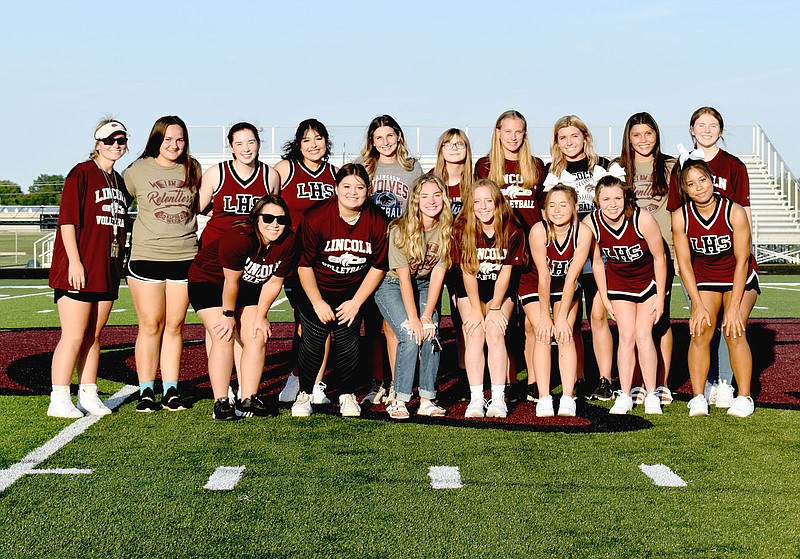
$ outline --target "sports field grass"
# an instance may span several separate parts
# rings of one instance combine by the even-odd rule
[[[172,557],[800,557],[800,478],[794,469],[800,461],[800,411],[760,406],[747,420],[734,419],[713,408],[708,418],[688,418],[684,400],[666,407],[662,416],[643,416],[640,405],[632,414],[613,420],[603,432],[519,431],[422,423],[393,423],[377,415],[351,421],[323,411],[306,419],[292,418],[286,408],[274,417],[224,424],[211,420],[211,400],[199,400],[190,411],[139,415],[131,402],[86,429],[27,474],[0,491],[0,558]],[[75,422],[45,417],[48,396],[0,396],[0,484],[37,457],[24,458]],[[0,328],[57,327],[54,309],[51,293],[38,282],[17,280],[0,283]],[[757,311],[771,317],[800,317],[799,277],[764,276]],[[244,466],[240,481],[228,492],[203,489],[219,466]],[[463,487],[433,490],[428,474],[431,466],[458,467]],[[640,470],[642,465],[664,464],[686,484],[682,487],[662,487]],[[111,320],[123,325],[136,323],[125,288]],[[581,413],[586,417],[606,416],[609,403],[588,403]],[[124,386],[102,378],[99,383],[104,400]],[[685,316],[679,291],[673,315]]]
[[[46,280],[18,280],[2,279],[0,283],[0,330],[5,329],[43,327],[58,327],[58,318],[51,291],[47,286]],[[758,299],[751,318],[800,318],[800,276],[778,275],[761,275],[762,294]],[[136,317],[129,291],[123,281],[118,300],[115,304],[108,325],[136,325]],[[688,318],[688,309],[678,281],[673,285],[673,295],[671,305],[671,316],[676,319]],[[293,321],[290,306],[282,293],[271,310],[270,319],[276,322]],[[187,324],[198,324],[199,320],[190,308],[187,318]],[[450,311],[447,297],[443,297],[442,314],[447,315]]]

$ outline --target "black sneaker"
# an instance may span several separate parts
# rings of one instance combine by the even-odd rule
[[[162,395],[161,402],[162,408],[168,411],[180,411],[188,409],[183,404],[180,396],[176,388],[171,387]]]
[[[214,403],[212,418],[217,420],[230,421],[244,418],[239,411],[231,403],[227,397],[223,397],[216,400]]]
[[[161,407],[155,400],[155,396],[153,391],[150,387],[146,388],[140,393],[139,402],[136,407],[136,411],[148,413],[157,411],[161,409]]]
[[[532,383],[527,385],[527,402],[539,402],[539,395],[538,388],[536,383]]]
[[[270,409],[264,401],[256,395],[241,401],[237,401],[235,405],[236,409],[245,417],[251,417],[255,416],[262,417],[270,415]]]
[[[525,385],[517,383],[515,384],[510,384],[507,388],[507,398],[508,404],[514,405],[518,404],[526,398],[526,394]]]
[[[613,395],[611,382],[607,378],[601,377],[597,387],[589,399],[594,399],[602,401],[606,401],[611,400]]]

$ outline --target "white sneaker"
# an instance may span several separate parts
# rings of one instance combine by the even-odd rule
[[[301,391],[299,392],[295,401],[291,408],[291,413],[293,417],[309,417],[312,413],[312,399],[310,394]]]
[[[486,403],[483,397],[479,397],[471,399],[469,404],[465,412],[465,418],[483,418],[485,415],[485,407]]]
[[[644,399],[645,414],[662,414],[661,401],[659,396],[654,392],[650,392]]]
[[[724,380],[721,380],[717,386],[714,403],[716,407],[726,409],[731,407],[734,401],[734,387]]]
[[[610,414],[621,415],[626,414],[633,409],[633,401],[630,395],[623,392],[621,392],[617,397],[613,406],[609,411]]]
[[[53,417],[77,419],[85,416],[73,403],[70,395],[51,395],[51,397],[47,412],[47,416]]]
[[[573,397],[562,395],[559,401],[558,415],[561,416],[574,417],[576,414],[576,403]]]
[[[376,404],[380,404],[383,398],[386,394],[386,390],[379,381],[373,379],[370,391],[367,393],[361,401],[361,404],[371,405]]]
[[[107,407],[99,398],[96,385],[89,386],[81,386],[78,391],[77,404],[78,410],[97,416],[103,416],[111,414],[112,410]]]
[[[555,413],[553,405],[553,399],[552,395],[548,395],[544,397],[540,397],[538,402],[537,402],[535,411],[536,417],[553,417]]]
[[[707,416],[709,412],[708,403],[703,393],[694,397],[689,401],[687,405],[689,409],[689,417],[702,416]]]
[[[343,417],[360,417],[361,413],[361,408],[357,402],[355,394],[343,394],[339,396],[340,412]]]
[[[312,393],[312,403],[315,405],[323,405],[331,403],[330,399],[326,396],[325,391],[327,387],[325,383],[320,381],[314,385]]]
[[[646,390],[642,387],[636,387],[632,389],[630,394],[634,405],[640,405],[645,402],[645,399],[647,394]]]
[[[507,417],[507,409],[506,404],[504,399],[498,398],[492,398],[487,404],[486,417],[501,418]]]
[[[717,390],[717,384],[716,382],[712,384],[706,381],[704,391],[704,396],[706,400],[709,405],[713,405],[715,403]]]
[[[300,386],[299,379],[295,374],[290,373],[287,379],[285,387],[281,391],[278,396],[279,402],[289,403],[290,402],[295,402],[300,391]]]
[[[754,402],[750,396],[739,396],[733,399],[732,405],[729,408],[727,414],[733,416],[742,418],[751,415],[754,411]]]

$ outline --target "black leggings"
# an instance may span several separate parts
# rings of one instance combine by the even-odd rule
[[[331,353],[335,370],[338,375],[341,394],[354,393],[359,367],[359,339],[362,314],[358,314],[351,325],[340,324],[336,321],[322,324],[310,304],[299,303],[297,309],[302,329],[299,351],[297,359],[300,385],[302,391],[310,394],[323,361],[325,350],[325,344],[329,334],[332,334]],[[344,298],[334,304],[328,297],[324,297],[332,309],[351,297]]]

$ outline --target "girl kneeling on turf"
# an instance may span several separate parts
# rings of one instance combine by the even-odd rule
[[[431,173],[414,180],[407,205],[401,217],[391,223],[389,230],[389,270],[375,294],[375,301],[384,318],[396,335],[398,342],[394,369],[396,398],[386,409],[392,419],[406,419],[410,415],[405,405],[412,399],[412,390],[418,356],[420,361],[419,378],[420,406],[416,414],[426,416],[442,416],[446,411],[433,402],[436,396],[436,379],[440,358],[440,347],[437,335],[439,319],[438,308],[446,271],[449,265],[450,240],[453,218],[444,183]]]
[[[731,362],[739,393],[728,410],[729,416],[746,417],[753,413],[754,405],[750,392],[752,369],[752,355],[745,335],[746,323],[760,291],[756,263],[750,252],[750,227],[745,210],[741,206],[714,192],[712,174],[704,161],[690,159],[681,172],[681,187],[689,199],[683,207],[672,213],[672,226],[675,249],[682,281],[691,301],[691,311],[689,325],[691,336],[688,355],[689,371],[694,396],[688,405],[690,416],[708,415],[708,402],[703,394],[710,361],[709,349],[719,315],[722,313],[722,329],[731,357]]]
[[[637,354],[647,394],[644,400],[645,414],[661,414],[660,398],[655,394],[656,386],[657,356],[651,330],[663,313],[666,276],[666,261],[660,229],[654,218],[637,206],[633,188],[612,175],[605,175],[597,181],[595,201],[598,208],[583,220],[590,226],[597,242],[592,260],[593,273],[598,286],[598,291],[607,310],[616,321],[619,334],[617,360],[621,391],[609,413],[624,414],[633,409],[631,389]]]
[[[202,248],[189,268],[189,295],[192,305],[211,337],[208,360],[209,374],[215,400],[213,412],[213,419],[232,420],[247,416],[268,415],[268,408],[257,395],[264,367],[265,345],[271,333],[267,312],[281,291],[284,279],[294,267],[294,240],[288,207],[279,195],[270,194],[260,198],[250,211],[248,221],[237,224]],[[228,391],[234,360],[234,341],[240,342],[242,346],[241,368],[238,372],[242,400],[235,403],[228,400]]]
[[[465,334],[465,361],[470,390],[470,401],[464,417],[506,417],[507,411],[504,399],[508,354],[504,337],[514,305],[518,279],[513,271],[526,261],[524,232],[515,219],[497,184],[489,179],[480,179],[463,196],[464,207],[454,226],[453,262],[461,268],[461,283],[457,287],[459,313],[462,317]],[[483,379],[485,362],[484,347],[488,347],[488,362],[491,381],[491,400],[484,402]]]
[[[543,221],[534,225],[529,235],[529,242],[538,278],[537,291],[528,297],[520,297],[528,320],[536,326],[536,345],[534,349],[534,368],[539,389],[539,400],[536,406],[536,417],[549,417],[554,415],[553,399],[549,392],[551,364],[551,340],[555,337],[558,349],[562,389],[558,412],[559,416],[574,416],[576,412],[574,393],[578,364],[576,347],[573,341],[573,330],[578,312],[581,292],[578,280],[592,245],[592,235],[588,227],[577,220],[577,193],[573,188],[558,183],[546,194],[543,210]],[[550,314],[551,304],[554,318]]]

